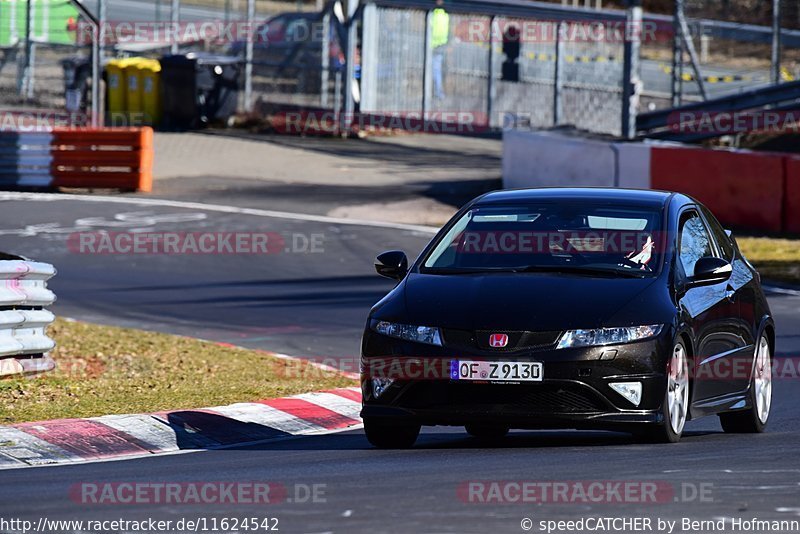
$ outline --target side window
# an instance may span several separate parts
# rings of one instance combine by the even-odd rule
[[[307,20],[303,18],[298,18],[291,21],[288,25],[285,34],[285,41],[292,43],[299,43],[308,40],[311,33]]]
[[[733,260],[734,254],[734,249],[729,237],[720,223],[708,209],[704,208],[701,210],[709,226],[714,239],[718,245],[724,259],[730,262]]]
[[[679,249],[679,260],[686,276],[690,277],[694,275],[695,265],[700,258],[715,256],[714,255],[710,237],[702,220],[696,211],[689,211],[681,217]]]

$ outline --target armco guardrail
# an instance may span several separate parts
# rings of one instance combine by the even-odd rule
[[[153,130],[148,127],[138,128],[67,129],[56,129],[44,132],[0,132],[0,187],[11,188],[39,187],[44,188],[93,188],[148,192],[152,190],[153,146]]]
[[[645,138],[686,142],[694,142],[730,134],[728,132],[718,132],[703,126],[703,121],[707,121],[717,113],[730,113],[746,111],[755,113],[769,109],[773,111],[795,110],[800,104],[800,81],[760,87],[718,98],[675,108],[665,109],[642,114],[637,117],[637,131]]]
[[[55,342],[47,336],[46,329],[54,320],[54,314],[43,308],[55,302],[55,295],[47,287],[47,281],[57,273],[52,265],[20,259],[0,260],[0,377],[46,372],[53,369],[56,365],[47,352],[55,347]],[[0,255],[6,259],[13,256]]]

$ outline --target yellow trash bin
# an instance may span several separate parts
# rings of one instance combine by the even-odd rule
[[[141,66],[145,59],[141,58],[129,58],[124,67],[126,87],[126,98],[127,102],[126,109],[126,114],[129,126],[139,126],[143,125],[143,114],[141,85]]]
[[[107,106],[108,112],[107,123],[112,126],[126,126],[130,124],[129,101],[129,86],[128,75],[131,71],[130,67],[138,62],[140,58],[125,58],[121,59],[113,59],[108,62],[106,66],[107,84]],[[138,79],[136,82],[138,87]]]
[[[113,126],[117,125],[124,120],[126,116],[127,100],[127,85],[125,79],[125,65],[128,59],[113,59],[107,62],[105,69],[107,82],[106,99],[109,123]]]
[[[142,101],[142,108],[145,124],[156,126],[160,125],[161,117],[160,73],[161,69],[160,62],[154,59],[147,59],[140,62],[140,77]]]

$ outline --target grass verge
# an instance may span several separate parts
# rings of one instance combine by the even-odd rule
[[[52,354],[59,367],[51,373],[31,378],[17,378],[0,381],[0,423],[5,423],[129,413],[143,413],[169,409],[195,408],[258,400],[338,387],[355,386],[356,382],[331,372],[324,372],[304,362],[282,360],[260,351],[222,347],[213,343],[182,337],[130,329],[102,326],[58,319],[48,332],[58,343]]]
[[[742,252],[758,270],[763,278],[793,284],[800,284],[800,240],[750,237],[737,237],[736,240]]]

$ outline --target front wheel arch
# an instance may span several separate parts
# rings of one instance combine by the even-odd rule
[[[776,351],[775,347],[776,343],[776,335],[774,326],[770,321],[763,327],[763,333],[767,335],[767,339],[772,357],[774,359]]]

